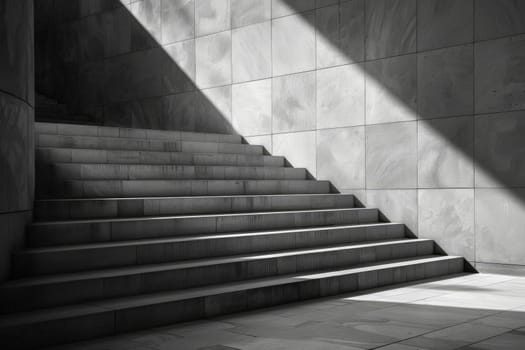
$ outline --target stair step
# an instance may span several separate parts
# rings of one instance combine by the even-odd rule
[[[132,138],[158,140],[174,140],[197,141],[228,143],[242,143],[242,137],[238,135],[193,132],[164,130],[127,128],[102,126],[97,126],[73,124],[49,123],[41,123],[37,122],[35,125],[35,132],[38,134],[46,134],[66,136],[88,136],[111,137]]]
[[[62,220],[96,218],[152,216],[193,214],[228,213],[236,212],[294,210],[349,208],[354,207],[354,196],[342,194],[293,194],[290,195],[225,196],[162,197],[144,198],[109,198],[75,199],[39,200],[35,201],[34,215],[36,220]]]
[[[178,290],[231,282],[313,271],[323,271],[394,259],[404,259],[434,254],[434,244],[432,240],[418,239],[405,239],[392,241],[367,243],[297,250],[281,251],[227,257],[211,258],[151,265],[145,265],[36,277],[8,282],[0,288],[0,313],[6,313],[92,301],[172,290]]]
[[[0,348],[23,349],[86,339],[307,299],[464,272],[464,261],[461,257],[437,256],[433,240],[407,237],[403,224],[383,222],[376,208],[356,208],[354,196],[334,193],[329,181],[313,181],[306,170],[288,167],[284,158],[265,155],[264,147],[249,145],[238,135],[183,132],[51,123],[36,123],[37,199],[34,214],[39,221],[28,226],[26,238],[28,248],[13,255],[14,279],[0,286]]]
[[[16,350],[38,346],[69,342],[175,323],[264,307],[290,302],[362,290],[394,284],[419,280],[463,272],[463,259],[459,257],[443,256],[430,256],[400,261],[389,261],[333,271],[316,273],[301,273],[284,276],[238,282],[206,287],[121,298],[97,302],[43,310],[37,312],[13,314],[0,318],[0,345]]]
[[[134,265],[172,262],[207,257],[216,257],[232,255],[246,254],[293,249],[301,249],[342,244],[398,239],[405,238],[405,225],[392,223],[378,223],[375,224],[335,226],[311,228],[220,234],[130,241],[31,249],[20,252],[14,255],[14,276],[18,277],[44,274],[73,272]]]
[[[123,163],[146,164],[166,164],[189,165],[221,165],[244,166],[270,166],[281,167],[285,165],[284,157],[261,155],[216,153],[194,153],[172,152],[153,151],[111,150],[71,148],[54,148],[40,147],[36,149],[36,160],[41,163],[55,163],[59,162],[64,163],[68,162],[81,163],[109,163],[118,164]]]
[[[70,136],[58,135],[40,134],[36,136],[36,147],[70,148],[93,149],[115,150],[156,151],[204,153],[219,153],[248,154],[263,155],[263,146],[234,143],[226,143],[208,142],[175,140],[171,141],[163,140],[114,137],[86,136]]]
[[[141,218],[107,219],[42,222],[34,223],[28,226],[27,239],[29,246],[44,246],[116,241],[168,237],[197,234],[234,232],[277,229],[337,225],[364,224],[378,222],[379,218],[378,210],[373,208],[349,208],[345,209],[334,209],[270,212],[259,212],[224,214],[176,216]]]
[[[281,194],[303,194],[330,193],[330,183],[326,181],[304,180],[71,180],[61,182],[57,187],[39,188],[37,194],[38,199],[61,198],[82,198],[105,197],[141,197],[164,196],[204,196],[227,195],[258,195]]]
[[[257,180],[304,180],[308,176],[305,168],[265,167],[229,166],[205,166],[153,164],[93,164],[71,163],[57,163],[39,167],[39,178],[41,184],[58,179],[63,180],[118,180],[191,179],[199,180],[203,179],[230,180],[252,179]]]

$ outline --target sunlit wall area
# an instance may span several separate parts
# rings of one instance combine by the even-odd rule
[[[133,2],[78,0],[37,0],[37,92],[89,120],[110,125],[240,133],[251,143],[264,144],[270,153],[286,156],[293,166],[306,167],[317,178],[331,180],[339,191],[355,193],[365,205],[379,207],[390,220],[404,222],[417,236],[434,238],[447,253],[461,255],[480,268],[521,268],[525,263],[525,136],[525,3],[509,0],[201,0],[142,0]]]
[[[23,246],[25,226],[31,219],[34,182],[33,108],[34,104],[33,29],[33,2],[29,0],[7,0],[0,2],[0,280],[6,279],[9,275],[11,255],[12,251]]]

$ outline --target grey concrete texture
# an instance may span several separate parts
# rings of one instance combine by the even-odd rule
[[[523,312],[525,278],[490,274],[478,274],[404,285],[394,288],[372,290],[365,293],[354,293],[291,304],[273,308],[170,326],[52,348],[54,350],[78,350],[108,348],[128,350],[144,347],[167,349],[172,348],[195,349],[242,349],[247,350],[284,347],[290,349],[312,349],[357,350],[374,348],[388,350],[438,349],[459,348],[471,350],[478,349],[499,349],[520,350],[525,342],[525,320]],[[492,300],[489,307],[487,300]]]
[[[243,213],[197,215],[150,218],[146,217],[115,219],[99,219],[74,221],[70,222],[64,221],[58,223],[48,222],[34,223],[27,228],[28,245],[35,247],[58,245],[76,244],[143,239],[206,234],[279,229],[294,227],[298,228],[303,227],[334,225],[343,225],[375,223],[379,221],[378,210],[371,208],[343,208],[339,209],[307,210],[256,213],[258,212]]]
[[[56,67],[50,63],[42,64],[37,81],[43,92],[57,93],[72,109],[92,113],[97,121],[112,125],[240,133],[250,143],[263,144],[270,153],[285,157],[293,166],[304,167],[314,176],[331,181],[342,192],[355,193],[362,202],[378,203],[386,217],[403,218],[415,234],[434,236],[434,231],[421,231],[422,213],[436,213],[431,200],[425,209],[416,200],[428,190],[440,190],[453,201],[452,189],[473,190],[472,204],[480,188],[496,188],[508,194],[508,201],[523,197],[517,189],[523,186],[519,116],[522,112],[525,58],[525,12],[520,1],[460,0],[399,0],[303,1],[281,0],[249,1],[139,0],[145,4],[107,6],[55,5],[64,7],[58,22],[42,3],[37,12],[37,34],[43,39],[37,46],[37,58],[58,52],[66,64],[61,66],[78,72],[78,80],[49,82],[47,76],[73,76],[69,74],[56,74]],[[466,226],[457,239],[469,244],[482,235],[476,212],[474,225]],[[83,50],[73,42],[97,23],[120,29],[104,36],[98,29],[89,34]],[[484,263],[522,264],[519,258],[503,253],[498,258],[479,260]],[[440,242],[445,251],[457,251],[455,240],[446,239]],[[466,248],[473,264],[477,261],[476,247]],[[502,244],[512,251],[513,239],[507,236]],[[401,210],[393,197],[396,192],[406,206]],[[500,220],[493,211],[487,219]],[[452,207],[452,215],[461,213]],[[79,86],[79,93],[71,94]]]
[[[261,155],[202,153],[194,154],[190,153],[178,152],[140,151],[133,150],[129,151],[123,150],[100,150],[78,149],[56,148],[40,148],[36,150],[36,155],[40,163],[46,164],[55,162],[70,163],[121,164],[129,163],[138,164],[162,164],[185,165],[204,165],[257,166],[280,167],[285,166],[285,161],[284,157],[278,157]]]
[[[242,143],[242,139],[239,135],[178,131],[170,130],[148,129],[128,128],[100,126],[76,124],[63,124],[40,122],[35,123],[35,132],[39,134],[67,136],[93,136],[121,138],[175,141],[175,140],[207,142],[228,143]]]
[[[193,179],[197,180],[201,179],[220,180],[274,180],[278,179],[293,180],[303,180],[307,178],[307,174],[305,168],[257,167],[240,166],[202,165],[198,166],[186,165],[173,165],[147,164],[143,165],[123,164],[70,164],[59,163],[49,166],[43,166],[39,168],[39,178],[37,182],[37,186],[45,183],[57,177],[66,180],[110,180],[171,179],[175,178],[180,179]]]
[[[366,31],[366,59],[376,59],[415,52],[416,48],[416,0],[371,0],[365,1],[366,11],[365,27]]]
[[[386,264],[376,271],[366,268],[311,275],[297,274],[282,279],[278,285],[270,281],[258,283],[248,282],[233,284],[221,289],[210,288],[200,293],[158,293],[145,297],[139,296],[98,303],[94,305],[63,307],[60,313],[40,313],[45,322],[23,316],[14,322],[6,322],[1,331],[3,344],[8,344],[14,349],[26,349],[38,346],[69,342],[135,331],[146,327],[161,326],[192,320],[212,317],[229,313],[246,311],[264,307],[345,293],[360,291],[392,284],[416,281],[426,278],[433,278],[461,272],[463,268],[463,260],[451,257],[412,260],[402,264]],[[33,337],[19,337],[24,334],[33,334]],[[67,324],[68,333],[64,334],[64,324]],[[97,327],[84,327],[87,323]],[[189,345],[183,347],[193,348]]]
[[[13,251],[21,248],[24,243],[25,224],[31,220],[34,192],[34,139],[33,135],[34,121],[34,46],[33,1],[25,0],[9,0],[0,2],[0,48],[0,123],[0,280],[4,280],[9,277],[11,264],[10,257]]]
[[[417,125],[413,122],[407,122],[403,123],[384,124],[367,126],[366,131],[366,188],[370,189],[393,188],[416,188],[417,184]]]
[[[474,189],[429,189],[418,191],[419,220],[418,225],[419,237],[431,238],[437,241],[436,243],[451,254],[457,254],[463,256],[470,261],[475,261],[474,212]]]
[[[30,210],[32,206],[34,174],[33,108],[22,101],[12,96],[0,92],[0,176],[1,180],[0,189],[0,212],[6,212]]]
[[[32,211],[22,211],[20,212],[9,212],[0,214],[1,235],[0,256],[0,269],[2,281],[6,280],[12,277],[13,265],[13,253],[22,249],[25,245],[25,233],[26,225],[32,221]]]
[[[57,180],[45,187],[37,188],[36,195],[42,198],[55,198],[57,194],[65,198],[123,197],[194,196],[235,195],[298,194],[304,193],[313,194],[330,193],[330,181],[304,180],[75,180],[63,181]]]
[[[49,345],[275,305],[295,301],[455,274],[464,271],[464,259],[458,256],[445,256],[436,250],[434,240],[408,236],[404,224],[385,222],[376,208],[362,208],[353,195],[332,193],[328,181],[307,180],[305,169],[288,167],[280,157],[281,164],[258,167],[242,165],[210,165],[205,161],[226,155],[263,157],[260,147],[242,144],[239,136],[139,129],[37,123],[38,160],[38,196],[42,190],[54,200],[37,200],[37,217],[42,219],[27,226],[27,246],[14,256],[14,279],[0,286],[0,345],[18,349]],[[172,165],[168,163],[133,164],[133,153],[140,149],[173,148],[168,152],[144,152],[171,156],[177,151],[194,156],[204,150],[209,152],[202,165]],[[121,163],[95,163],[108,152],[121,152]],[[68,329],[67,336],[59,335],[57,326],[66,324]],[[351,127],[348,132],[364,134],[364,127]],[[105,321],[108,313],[117,320],[111,325]],[[47,178],[56,182],[57,186],[40,183]],[[45,338],[38,335],[40,327],[47,330]],[[74,163],[74,156],[88,161]],[[332,137],[327,132],[325,142]]]
[[[390,58],[366,62],[366,124],[374,124],[403,121],[409,121],[417,118],[413,112],[418,107],[417,54],[410,54]]]
[[[262,253],[269,250],[315,249],[316,247],[357,243],[364,244],[378,244],[382,259],[392,257],[392,252],[399,258],[408,251],[402,246],[411,242],[425,242],[421,253],[433,254],[429,241],[401,241],[405,236],[404,226],[400,224],[383,223],[367,225],[351,225],[335,227],[307,228],[300,230],[281,230],[253,233],[243,233],[213,236],[199,235],[192,237],[147,240],[126,242],[120,244],[110,243],[95,245],[89,248],[68,246],[51,250],[39,249],[27,250],[14,256],[15,272],[17,276],[26,276],[65,272],[86,271],[104,268],[110,268],[181,261],[192,259],[223,257],[234,252],[239,255]],[[399,245],[386,244],[382,246],[380,240],[398,240]],[[363,259],[375,257],[373,253],[368,253],[367,258],[363,252]],[[360,259],[354,255],[352,259]],[[410,248],[412,254],[416,253]],[[57,260],[63,263],[57,264]]]
[[[432,255],[434,248],[432,240],[414,239],[404,241],[384,243],[349,244],[331,248],[289,250],[284,253],[263,253],[251,255],[249,261],[244,257],[209,258],[194,262],[168,262],[170,257],[161,265],[150,267],[134,266],[123,249],[117,255],[127,267],[113,269],[109,263],[104,268],[104,272],[99,274],[93,271],[83,274],[78,267],[69,269],[76,273],[75,277],[65,277],[46,287],[47,293],[37,293],[45,283],[22,283],[4,286],[0,291],[5,307],[0,312],[12,312],[72,304],[115,297],[124,297],[175,290],[180,290],[246,281],[252,279],[264,279],[314,271],[339,270],[354,264],[358,265],[387,263],[392,260],[422,258]],[[44,268],[32,271],[34,276],[43,273],[60,273],[68,270],[52,267],[47,272]],[[59,292],[72,283],[76,283],[75,292],[64,294]],[[106,287],[96,293],[96,287],[101,281]],[[26,298],[22,295],[34,295],[29,302],[21,302]],[[145,254],[140,265],[147,263],[149,255]],[[158,262],[153,254],[152,263]]]
[[[354,195],[328,194],[300,194],[298,195],[262,195],[233,197],[229,196],[201,197],[171,197],[99,199],[43,200],[35,200],[35,219],[40,220],[56,220],[121,217],[162,216],[191,214],[236,213],[254,211],[258,212],[269,211],[325,209],[334,208],[351,208],[355,206]]]
[[[418,138],[418,186],[424,188],[441,188],[452,187],[471,188],[474,184],[474,141],[474,121],[472,117],[459,117],[455,118],[437,119],[419,123]]]
[[[0,21],[0,42],[3,48],[0,57],[0,76],[2,76],[0,83],[0,91],[8,93],[17,97],[28,104],[34,106],[34,62],[33,58],[34,50],[33,3],[25,0],[19,1],[10,1],[3,1],[0,5],[0,10],[3,15]]]
[[[263,148],[259,145],[255,145],[235,143],[210,141],[206,140],[198,141],[170,139],[151,139],[103,136],[79,136],[59,135],[41,134],[35,136],[35,142],[37,147],[65,148],[74,149],[84,149],[130,151],[149,151],[172,152],[214,153],[263,155]]]

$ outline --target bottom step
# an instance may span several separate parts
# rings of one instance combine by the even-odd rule
[[[464,272],[464,261],[462,257],[444,256],[428,256],[417,258],[371,264],[348,269],[316,273],[305,273],[183,290],[115,299],[79,305],[11,315],[0,318],[0,347],[11,349],[28,349],[36,347],[76,341],[111,335],[118,333],[148,328],[231,313],[313,298],[333,295],[389,285]]]

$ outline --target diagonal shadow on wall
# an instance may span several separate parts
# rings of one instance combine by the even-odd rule
[[[443,17],[451,15],[444,34],[427,29],[425,36],[418,39],[416,33],[418,10],[416,1],[325,1],[325,6],[315,8],[315,1],[283,0],[286,15],[302,16],[304,22],[314,26],[317,37],[317,66],[326,64],[326,68],[354,63],[364,72],[366,81],[366,128],[373,128],[378,124],[383,124],[419,120],[419,134],[436,141],[427,147],[419,146],[418,165],[428,159],[435,164],[426,170],[426,175],[434,185],[418,184],[417,188],[464,188],[503,187],[513,196],[525,204],[525,191],[518,189],[523,187],[523,180],[517,175],[523,172],[521,162],[509,155],[509,151],[520,146],[515,129],[523,129],[522,123],[510,120],[500,122],[500,138],[487,137],[489,128],[498,127],[493,118],[503,120],[504,116],[487,114],[478,119],[477,105],[483,105],[478,99],[476,81],[480,69],[491,69],[489,62],[477,62],[478,68],[474,64],[474,22],[465,18],[465,11],[474,12],[474,3],[470,1],[444,4],[437,4],[435,9],[430,3],[418,4]],[[447,152],[457,152],[453,157],[461,158],[461,164],[454,164],[456,175],[465,178],[463,186],[449,186],[436,179]],[[455,31],[459,27],[467,28],[471,25],[470,39],[462,43],[430,47],[434,43],[440,41],[440,35],[460,36],[465,34]],[[519,60],[514,59],[513,68],[519,69]],[[476,180],[467,175],[474,172],[473,167],[477,173]],[[324,46],[320,55],[319,43]],[[518,94],[516,85],[512,88]],[[449,15],[455,10],[457,14]]]

